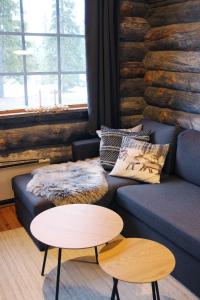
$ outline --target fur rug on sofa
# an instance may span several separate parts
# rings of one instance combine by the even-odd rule
[[[48,166],[42,167],[37,169],[32,172],[33,177],[27,185],[27,190],[37,196],[47,199],[52,202],[57,206],[66,204],[79,203],[94,203],[100,199],[105,195],[108,190],[108,186],[106,178],[104,169],[101,167],[99,158],[92,159],[88,159],[83,161],[71,162],[59,164],[55,164]]]

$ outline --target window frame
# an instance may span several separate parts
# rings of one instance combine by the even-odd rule
[[[62,71],[61,66],[61,38],[65,37],[70,38],[85,38],[85,34],[66,34],[60,32],[60,0],[54,0],[56,3],[56,25],[57,31],[54,33],[42,33],[26,32],[25,29],[24,17],[23,2],[25,0],[19,0],[20,4],[20,13],[21,31],[16,31],[12,32],[8,31],[0,31],[0,36],[20,36],[22,43],[22,50],[26,50],[26,41],[25,37],[56,37],[57,41],[57,51],[58,67],[57,72],[27,72],[27,64],[26,55],[22,55],[23,63],[23,72],[0,72],[0,76],[23,76],[24,99],[24,103],[27,108],[23,108],[6,110],[0,110],[0,115],[20,113],[24,113],[32,111],[28,107],[28,85],[27,80],[28,76],[33,75],[58,75],[58,104],[61,105],[60,110],[62,110],[62,98],[61,79],[62,75],[82,74],[87,76],[87,72],[82,70],[72,71]],[[66,105],[71,109],[85,109],[88,107],[87,103],[73,104]],[[40,107],[33,109],[33,111],[39,110]],[[41,108],[45,111],[45,106]],[[49,108],[53,110],[56,107]]]

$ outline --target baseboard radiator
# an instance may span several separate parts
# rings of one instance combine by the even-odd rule
[[[11,182],[12,178],[18,175],[26,174],[37,168],[50,164],[50,159],[48,158],[44,158],[46,159],[37,159],[27,160],[0,162],[0,204],[4,202],[6,200],[14,198]]]

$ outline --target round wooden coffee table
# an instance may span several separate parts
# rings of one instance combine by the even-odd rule
[[[98,264],[98,257],[97,246],[101,245],[110,241],[120,233],[123,227],[123,222],[120,216],[110,209],[95,205],[87,204],[70,204],[49,209],[41,213],[34,218],[30,226],[31,232],[35,238],[47,245],[58,248],[57,282],[56,283],[56,294],[55,299],[58,299],[60,275],[61,257],[62,249],[81,249],[93,247],[95,248],[96,259]],[[44,275],[46,261],[48,249],[48,246],[45,251],[41,275]]]
[[[111,299],[115,299],[115,295],[119,300],[119,294],[117,286],[119,280],[132,283],[151,283],[152,287],[153,300],[160,300],[158,285],[157,281],[169,275],[173,270],[175,266],[175,260],[174,256],[169,249],[162,245],[156,242],[149,240],[145,239],[133,238],[128,238],[126,239],[120,240],[109,243],[107,246],[103,247],[99,254],[99,264],[105,272],[113,277],[113,288],[112,292]]]

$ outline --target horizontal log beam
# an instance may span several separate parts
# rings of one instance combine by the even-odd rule
[[[150,9],[148,20],[152,27],[153,26],[159,26],[172,24],[183,23],[198,22],[200,18],[200,9],[196,9],[198,8],[200,4],[200,0],[194,0],[190,1],[184,2],[179,3],[156,8]]]
[[[138,17],[126,17],[124,18],[123,18],[120,24],[120,37],[122,40],[139,42],[144,40],[145,33],[146,34],[150,27],[149,24],[146,19]]]
[[[1,115],[0,118],[0,129],[18,128],[23,127],[28,127],[36,125],[46,124],[67,123],[71,123],[83,121],[87,121],[88,119],[88,114],[87,109],[83,110],[84,109],[77,109],[75,110],[56,111],[42,112],[27,112],[19,114],[5,115]]]
[[[32,150],[19,151],[17,152],[13,151],[12,153],[8,153],[4,155],[0,155],[0,163],[18,162],[20,161],[27,160],[39,160],[49,158],[51,163],[53,163],[67,161],[72,159],[72,155],[71,146],[67,146],[59,145],[57,146],[53,146],[41,148],[32,149]]]
[[[130,128],[135,126],[140,123],[143,118],[143,115],[135,115],[131,116],[122,116],[121,119],[121,127],[124,128]]]
[[[79,122],[81,123],[62,124],[40,125],[30,127],[11,129],[4,130],[0,130],[0,154],[6,153],[12,150],[21,149],[30,149],[41,146],[45,146],[59,144],[68,144],[72,141],[79,138],[84,138],[87,134],[88,126],[88,122]]]
[[[152,70],[164,70],[168,71],[187,72],[192,72],[199,73],[200,71],[200,52],[188,51],[156,51],[154,52],[149,52],[146,56],[144,60],[144,64],[147,69]]]
[[[197,93],[187,92],[175,90],[163,88],[152,87],[148,87],[145,92],[144,98],[148,104],[155,106],[167,108],[193,113],[200,113],[200,93]]]
[[[121,98],[120,103],[120,107],[121,115],[123,116],[138,115],[142,114],[144,109],[146,105],[146,102],[145,102],[143,97],[128,97],[126,98]]]
[[[122,1],[120,7],[120,16],[123,17],[131,17],[135,16],[140,17],[145,17],[147,15],[148,9],[148,5],[145,3],[141,3],[133,1]]]
[[[120,77],[123,78],[136,78],[140,77],[143,78],[145,73],[145,70],[142,62],[124,62],[126,63],[121,63],[120,68]]]
[[[177,125],[183,128],[188,129],[192,129],[199,130],[200,132],[200,116],[199,114],[195,114],[168,109],[160,108],[153,106],[147,106],[144,111],[144,117],[153,120],[168,124],[175,125]]]
[[[146,0],[134,0],[134,2],[139,3],[145,3],[146,4],[147,3]],[[123,1],[124,0],[122,0],[122,1]]]
[[[123,97],[139,97],[143,96],[145,90],[145,86],[144,79],[140,78],[135,78],[137,79],[121,79],[120,86],[120,96]]]
[[[173,4],[181,3],[189,1],[187,0],[149,0],[146,2],[148,2],[151,8],[161,7],[166,6]]]
[[[200,49],[200,45],[199,41],[200,37],[200,22],[196,23],[193,23],[173,25],[163,26],[154,28],[148,31],[145,37],[146,42],[146,46],[151,50],[198,50]]]
[[[120,45],[120,61],[142,61],[145,56],[147,52],[147,48],[145,46],[144,42],[121,42]]]
[[[148,86],[152,86],[168,88],[186,91],[191,92],[200,92],[200,74],[195,73],[185,73],[175,72],[165,71],[161,71],[157,70],[159,71],[147,71],[145,74],[145,81]]]

